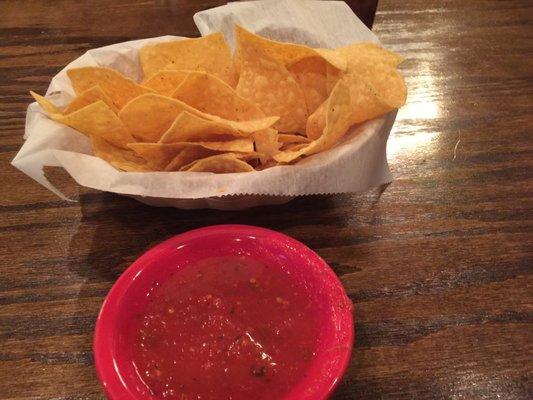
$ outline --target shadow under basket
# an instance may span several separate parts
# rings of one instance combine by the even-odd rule
[[[297,196],[252,195],[240,195],[191,199],[161,198],[163,197],[149,197],[134,195],[125,195],[148,205],[158,207],[171,207],[188,210],[197,209],[237,210],[241,210],[259,206],[276,205],[285,204]]]

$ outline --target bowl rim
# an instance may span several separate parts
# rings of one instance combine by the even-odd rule
[[[147,262],[155,257],[161,257],[161,249],[170,245],[174,245],[206,235],[235,233],[266,237],[270,240],[281,240],[291,245],[296,251],[300,252],[313,259],[313,263],[325,272],[325,276],[345,298],[345,300],[350,301],[340,280],[331,268],[320,256],[307,246],[293,238],[282,233],[265,228],[248,225],[226,224],[224,225],[216,225],[190,230],[172,237],[152,247],[135,260],[119,277],[110,289],[101,306],[95,325],[93,343],[94,362],[98,380],[108,399],[115,400],[123,399],[142,400],[155,399],[151,397],[143,397],[135,396],[129,389],[119,372],[119,368],[113,356],[115,317],[124,305],[121,301],[123,296],[133,284],[142,271],[154,264]],[[337,322],[345,328],[351,326],[351,330],[346,328],[348,344],[339,356],[340,361],[337,370],[333,376],[327,378],[332,382],[321,391],[314,393],[316,399],[325,399],[329,397],[338,385],[347,368],[350,361],[354,344],[355,330],[353,315],[353,306],[349,312],[342,313]]]

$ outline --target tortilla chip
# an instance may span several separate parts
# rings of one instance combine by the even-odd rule
[[[313,114],[309,116],[306,126],[306,136],[310,139],[314,140],[319,138],[322,134],[326,124],[327,104],[328,100],[326,100],[317,108]]]
[[[348,70],[351,71],[343,75],[339,82],[343,82],[349,88],[351,101],[350,110],[350,119],[351,125],[369,120],[383,115],[399,107],[405,103],[406,95],[406,88],[402,77],[393,69],[383,64],[374,66],[375,75],[369,79],[363,74],[356,70]],[[311,139],[316,139],[321,136],[326,124],[326,115],[327,109],[324,102],[307,120],[306,131],[306,135]]]
[[[293,161],[301,156],[314,154],[323,151],[327,150],[334,146],[343,136],[351,125],[350,120],[350,90],[341,80],[334,88],[326,104],[327,113],[326,114],[326,125],[322,135],[317,139],[298,150],[280,152],[273,156],[275,160],[282,163],[287,163]]]
[[[250,133],[270,127],[277,121],[278,117],[268,117],[260,119],[247,121],[231,121],[212,115],[204,113],[178,100],[155,94],[145,94],[134,99],[123,108],[119,113],[119,117],[130,131],[132,135],[142,141],[154,143],[160,140],[162,136],[170,127],[174,121],[182,112],[186,111],[191,114],[207,120],[213,121],[238,131]]]
[[[203,112],[221,117],[229,120],[240,121],[261,118],[266,116],[256,105],[240,96],[236,92],[232,87],[214,75],[209,74],[205,72],[196,71],[190,73],[173,93],[171,97],[178,99]]]
[[[145,94],[134,99],[127,104],[119,113],[119,117],[128,128],[134,137],[141,141],[154,143],[159,140],[164,132],[169,128],[176,117],[185,110],[196,115],[200,115],[199,112],[186,104],[170,98],[154,94]]]
[[[340,78],[342,74],[342,71],[330,65],[326,65],[326,90],[328,94],[331,93],[332,90]]]
[[[277,153],[279,149],[278,136],[278,132],[274,129],[266,129],[254,133],[255,149],[259,153],[263,154],[260,158],[261,163],[263,164],[270,160]]]
[[[362,64],[368,66],[371,70],[375,65],[384,64],[394,69],[405,59],[401,56],[387,50],[373,43],[355,43],[335,50],[333,51],[347,60],[346,73],[354,73],[358,69],[357,64]],[[326,74],[327,92],[330,93],[332,89],[344,73],[330,64],[326,64]],[[370,76],[375,73],[370,71]]]
[[[279,120],[273,127],[280,131],[304,132],[307,115],[307,111],[304,93],[294,78],[283,65],[273,58],[259,46],[253,42],[247,41],[248,36],[237,36],[237,44],[241,58],[241,72],[236,91],[241,96],[255,104],[267,115],[281,116]]]
[[[106,94],[101,88],[101,87],[97,85],[92,87],[81,93],[72,100],[63,111],[64,114],[69,114],[97,101],[100,100],[104,101],[113,111],[116,115],[118,112],[118,110],[111,99]]]
[[[167,131],[160,138],[159,143],[170,143],[190,141],[192,142],[205,141],[219,141],[235,139],[237,137],[249,136],[249,133],[243,133],[225,124],[204,119],[185,111],[177,117]]]
[[[164,170],[168,164],[180,151],[189,146],[195,146],[189,143],[162,144],[156,143],[132,143],[128,146],[132,151],[145,160],[152,169],[157,171]]]
[[[253,153],[253,142],[248,139],[237,139],[237,140],[225,142],[205,142],[195,143],[185,142],[168,144],[156,143],[132,143],[128,146],[149,164],[154,170],[165,170],[171,161],[184,150],[188,148],[202,148],[217,153],[230,151],[248,153]]]
[[[71,127],[91,137],[98,136],[115,145],[122,148],[126,148],[127,144],[135,141],[126,127],[109,106],[100,100],[81,109],[66,115],[50,115],[53,119]]]
[[[151,171],[146,161],[137,155],[130,149],[126,149],[116,146],[99,136],[92,136],[91,139],[94,155],[106,161],[116,168],[122,170],[130,172],[138,172]]]
[[[157,93],[166,96],[171,96],[176,89],[183,81],[186,77],[191,71],[169,70],[163,70],[158,72],[151,76],[148,80],[143,83],[144,86],[153,90]]]
[[[254,167],[255,170],[260,171],[277,166],[280,164],[276,161],[272,159],[270,159],[270,160],[263,164],[259,164],[255,166]]]
[[[194,142],[206,148],[213,150],[220,151],[233,152],[246,153],[250,153],[254,152],[254,143],[252,139],[246,138],[237,139],[226,141],[204,142]]]
[[[184,148],[173,158],[165,168],[165,171],[179,171],[182,167],[195,161],[200,159],[209,157],[215,155],[220,154],[220,152],[203,147],[200,145],[196,146],[188,146]]]
[[[103,67],[81,67],[67,70],[67,74],[71,81],[74,91],[79,95],[83,92],[95,86],[100,86],[103,91],[112,101],[116,108],[120,109],[127,104],[130,100],[143,94],[152,92],[152,90],[144,87],[136,83],[132,80],[122,75],[118,72],[112,69]]]
[[[234,87],[236,83],[235,73],[233,68],[231,54],[222,34],[218,32],[199,38],[168,41],[147,45],[140,49],[139,54],[142,67],[144,72],[145,80],[151,78],[154,74],[163,69],[182,70],[195,70],[204,71],[215,75],[230,85]]]
[[[283,144],[296,143],[309,143],[310,141],[311,140],[307,137],[301,135],[293,134],[279,134],[278,137],[278,141]]]
[[[288,68],[289,72],[293,75],[300,86],[304,94],[308,114],[311,115],[316,109],[322,103],[327,99],[328,95],[326,79],[326,66],[327,64],[324,59],[316,56],[305,58],[293,64]]]
[[[180,171],[199,172],[227,173],[246,172],[255,171],[249,164],[241,160],[233,153],[224,153],[226,154],[215,155],[195,161],[181,168]]]
[[[308,46],[271,40],[248,31],[237,25],[235,27],[235,35],[237,42],[242,41],[247,42],[251,45],[262,47],[270,57],[274,59],[282,65],[287,67],[307,57],[320,56],[328,63],[341,70],[346,69],[346,62],[343,56],[336,53],[331,49],[311,48]],[[242,54],[237,46],[235,57],[236,68],[239,73],[242,65]]]
[[[406,86],[402,76],[392,67],[383,63],[371,64],[361,60],[357,61],[350,60],[349,64],[348,71],[342,78],[350,87],[351,93],[355,95],[360,89],[360,80],[366,84],[379,100],[382,105],[383,110],[379,116],[391,110],[400,107],[405,104],[407,93]],[[376,117],[374,116],[365,119]]]
[[[31,92],[32,95],[46,112],[51,119],[66,125],[90,137],[98,136],[115,145],[122,148],[127,148],[127,144],[135,141],[128,131],[128,130],[122,122],[108,105],[100,100],[85,107],[64,116],[53,104],[43,97]]]
[[[352,123],[357,123],[380,116],[405,104],[407,93],[406,85],[403,78],[395,68],[401,62],[403,58],[376,45],[368,43],[359,43],[335,50],[337,53],[345,57],[347,61],[347,67],[346,72],[340,75],[350,89],[352,105]]]
[[[306,147],[308,145],[305,143],[287,143],[282,146],[280,150],[283,151],[297,151]]]
[[[36,100],[39,105],[47,115],[58,114],[62,114],[62,111],[49,100],[44,97],[39,95],[36,93],[32,91],[30,91],[31,96]]]

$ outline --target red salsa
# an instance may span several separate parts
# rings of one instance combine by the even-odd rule
[[[209,259],[177,271],[164,282],[155,282],[149,293],[146,307],[138,313],[137,337],[133,351],[136,370],[152,395],[159,398],[187,400],[222,399],[227,400],[280,399],[304,376],[315,351],[319,328],[310,301],[301,287],[292,280],[289,274],[245,257]]]

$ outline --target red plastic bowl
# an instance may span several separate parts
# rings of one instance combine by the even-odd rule
[[[132,361],[130,330],[126,329],[133,320],[136,310],[146,300],[146,294],[155,280],[162,282],[172,271],[205,258],[242,254],[246,254],[267,264],[288,270],[294,278],[303,282],[324,306],[315,310],[321,321],[321,331],[316,356],[310,365],[307,375],[285,396],[283,400],[318,400],[327,398],[332,392],[347,367],[353,346],[354,335],[352,305],[336,275],[316,253],[301,243],[285,235],[263,228],[239,225],[220,225],[190,231],[172,238],[151,249],[134,262],[119,278],[110,291],[102,306],[96,324],[93,350],[98,377],[108,397],[113,400],[156,400],[147,391],[134,369]]]

